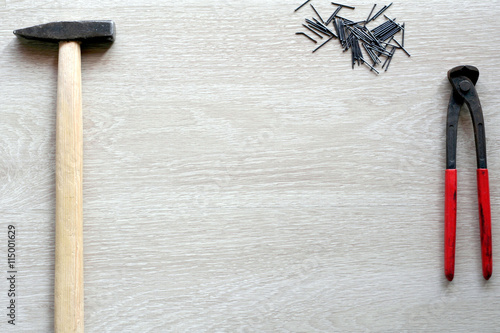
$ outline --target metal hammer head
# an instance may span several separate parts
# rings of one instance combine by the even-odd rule
[[[16,36],[28,39],[56,42],[64,41],[101,42],[113,42],[115,38],[115,25],[113,21],[107,20],[91,20],[87,21],[64,21],[48,23],[39,25],[13,31]]]

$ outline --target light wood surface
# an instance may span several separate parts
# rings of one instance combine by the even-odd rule
[[[302,1],[227,0],[187,1],[68,1],[0,0],[0,242],[7,243],[7,224],[17,225],[18,281],[18,321],[15,329],[0,319],[0,332],[51,332],[54,328],[54,280],[57,45],[21,42],[11,33],[14,29],[57,20],[110,19],[116,21],[117,39],[112,48],[82,46],[84,271],[86,332],[462,332],[496,332],[500,324],[500,186],[500,20],[500,1],[402,1],[393,3],[387,14],[406,24],[405,46],[412,55],[411,59],[398,50],[388,72],[377,76],[362,67],[351,69],[349,57],[334,40],[312,55],[314,44],[294,32],[303,31],[302,20],[313,15],[311,7],[292,12]],[[446,110],[451,88],[445,73],[460,64],[474,64],[481,72],[477,87],[484,113],[490,178],[493,245],[493,277],[486,283],[482,277],[477,205],[475,151],[471,120],[464,109],[459,122],[456,279],[448,284],[443,272],[445,133]],[[374,2],[355,1],[356,10],[342,13],[354,19],[365,19]],[[329,13],[334,7],[327,1],[312,0],[319,13]],[[7,307],[7,280],[0,284],[0,308]]]
[[[56,170],[55,174],[56,182],[55,274],[54,297],[54,327],[56,333],[83,332],[84,328],[83,251],[83,203],[82,181],[83,159],[82,114],[81,72],[81,51],[79,42],[59,42],[57,101],[56,126]]]

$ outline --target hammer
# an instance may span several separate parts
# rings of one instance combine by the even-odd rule
[[[115,37],[115,25],[113,21],[64,21],[44,24],[13,31],[18,37],[59,43],[56,130],[56,226],[55,249],[54,332],[84,332],[83,243],[82,176],[83,154],[81,77],[81,56],[80,43],[85,42],[113,42]]]

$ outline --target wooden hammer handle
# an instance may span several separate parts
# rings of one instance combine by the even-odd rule
[[[79,42],[64,42],[59,43],[57,106],[56,129],[56,226],[55,249],[55,297],[54,328],[56,333],[84,332],[83,274],[83,251],[82,173],[83,157],[82,116],[81,81],[81,51]]]

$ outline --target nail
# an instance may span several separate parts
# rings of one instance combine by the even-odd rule
[[[330,41],[331,40],[334,38],[332,37],[330,38],[323,43],[315,49],[311,52],[314,53],[320,48]]]
[[[303,32],[296,32],[296,35],[303,35],[315,43],[317,43],[317,41],[312,38],[305,33]]]
[[[295,13],[297,11],[309,2],[312,0],[308,0],[304,2],[304,3],[294,10]]]
[[[325,23],[322,18],[319,14],[315,8],[311,3],[310,5],[316,14],[319,18],[322,23],[325,24]]]

